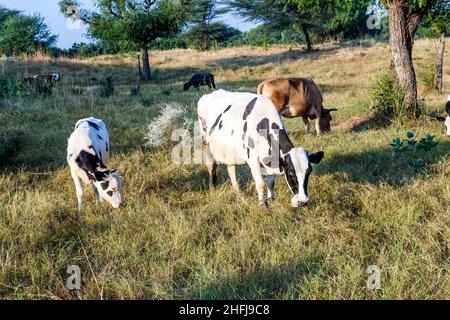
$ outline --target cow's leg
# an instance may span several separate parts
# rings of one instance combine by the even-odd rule
[[[236,166],[234,165],[229,165],[227,166],[228,174],[229,176],[233,187],[235,190],[235,191],[239,192],[240,190],[236,175]]]
[[[311,134],[311,125],[307,116],[303,116],[302,118],[304,123],[306,126],[306,130],[308,135]]]
[[[315,119],[315,123],[317,136],[320,136],[321,135],[320,122],[320,117],[319,117]]]
[[[82,205],[82,200],[84,192],[84,189],[82,184],[79,178],[76,174],[75,172],[71,171],[71,175],[74,182],[76,188],[77,202],[78,206],[77,204],[78,211],[81,211]]]
[[[275,187],[275,176],[273,175],[269,175],[271,176],[267,176],[267,180],[268,194],[268,199],[273,201],[274,199],[275,201],[274,185]]]
[[[216,89],[216,86],[214,77],[213,76],[211,80],[213,88]]]
[[[96,200],[97,204],[101,203],[102,201],[102,199],[99,194],[97,187],[96,188],[95,184],[92,184],[92,188],[96,197]]]
[[[266,205],[265,200],[265,182],[263,177],[261,173],[261,169],[259,165],[255,164],[256,165],[250,165],[251,169],[251,172],[255,182],[256,190],[257,190],[259,203],[264,206]]]
[[[210,188],[213,188],[217,186],[217,179],[219,167],[218,163],[216,161],[212,161],[214,162],[207,164],[208,171],[209,175],[209,184]]]

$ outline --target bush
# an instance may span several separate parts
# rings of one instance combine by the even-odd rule
[[[406,109],[403,103],[404,97],[404,89],[395,82],[390,74],[386,74],[377,79],[376,81],[370,88],[371,101],[372,107],[376,117],[403,122],[406,116]]]
[[[402,139],[398,137],[394,139],[391,144],[394,154],[398,154],[402,155],[405,160],[410,166],[416,170],[421,170],[426,166],[427,162],[427,154],[429,154],[431,150],[437,146],[438,142],[434,140],[434,136],[430,134],[423,138],[418,141],[418,134],[414,134],[413,132],[408,132],[405,138]]]
[[[0,75],[0,98],[8,98],[15,97],[21,94],[23,90],[23,86],[14,79],[11,79],[6,77],[2,75]]]
[[[159,116],[149,124],[147,133],[144,138],[146,141],[145,145],[151,149],[155,149],[159,147],[163,144],[169,139],[171,131],[176,127],[177,121],[185,115],[185,110],[178,106],[166,105],[161,111]]]
[[[115,89],[113,83],[112,77],[110,75],[103,80],[101,81],[100,82],[101,89],[99,93],[101,97],[109,97],[114,95],[115,93]]]
[[[1,133],[0,138],[0,169],[10,164],[20,151],[24,142],[24,133],[21,131],[10,131]]]
[[[437,73],[437,67],[435,62],[429,62],[424,65],[421,69],[419,69],[418,75],[418,79],[420,83],[424,86],[425,92],[428,92],[434,90],[435,86],[436,79]]]

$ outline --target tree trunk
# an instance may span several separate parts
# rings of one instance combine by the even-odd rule
[[[140,50],[142,59],[142,76],[141,76],[143,81],[148,81],[152,80],[151,73],[149,58],[149,54],[147,45],[143,45]]]
[[[302,24],[301,26],[303,34],[304,34],[305,39],[307,47],[307,52],[311,52],[312,50],[312,43],[308,29],[306,25]]]
[[[436,90],[441,94],[443,93],[443,65],[444,61],[445,45],[445,32],[441,32],[440,39],[440,46],[438,54],[437,69],[436,83],[435,86]]]
[[[403,1],[393,1],[388,5],[389,13],[390,37],[390,43],[394,67],[399,84],[403,87],[405,95],[404,102],[406,109],[407,117],[417,116],[417,108],[418,104],[417,97],[417,85],[415,72],[412,59],[412,43],[411,34],[407,24],[406,15],[407,6],[403,5]]]

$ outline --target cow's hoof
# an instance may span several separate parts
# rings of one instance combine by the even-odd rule
[[[260,207],[265,208],[269,207],[268,206],[268,203],[265,201],[259,201],[259,203]]]

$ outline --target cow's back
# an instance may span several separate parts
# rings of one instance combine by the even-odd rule
[[[75,128],[68,141],[68,155],[73,154],[77,154],[82,150],[90,151],[91,153],[95,153],[104,164],[107,164],[109,160],[109,135],[106,126],[102,120],[91,117],[77,121]]]
[[[267,137],[260,134],[258,130],[261,128],[271,130],[272,124],[275,123],[282,129],[283,125],[277,111],[269,98],[267,97],[250,93],[228,92],[223,90],[219,90],[211,94],[203,96],[199,103],[198,109],[199,119],[203,122],[205,130],[204,137],[215,160],[225,164],[243,164],[248,161],[249,155],[259,151],[261,157],[266,157],[269,153]]]
[[[280,78],[276,79],[273,79],[263,82],[258,89],[258,92],[265,95],[271,99],[278,111],[288,106],[294,111],[292,116],[298,116],[320,114],[322,109],[323,99],[321,92],[313,80],[305,78]]]

